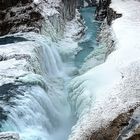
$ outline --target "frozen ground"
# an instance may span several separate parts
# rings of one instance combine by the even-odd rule
[[[84,74],[72,80],[70,87],[69,97],[71,101],[71,105],[76,112],[76,114],[79,119],[76,125],[72,128],[72,133],[69,138],[69,140],[85,140],[92,132],[97,130],[97,129],[107,125],[111,121],[119,114],[123,112],[127,112],[127,110],[139,103],[140,99],[140,81],[139,83],[140,75],[140,44],[139,40],[140,36],[140,3],[139,1],[127,0],[124,1],[120,0],[112,0],[111,7],[119,13],[121,13],[124,15],[122,17],[114,21],[112,25],[113,34],[115,34],[116,42],[115,50],[107,58],[106,62],[90,70]]]

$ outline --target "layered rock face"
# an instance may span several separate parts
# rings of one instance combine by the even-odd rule
[[[41,21],[43,18],[41,14],[38,9],[37,9],[35,4],[33,4],[31,0],[13,0],[11,1],[7,0],[5,1],[1,1],[0,4],[0,36],[5,35],[9,33],[13,33],[22,32],[32,31],[39,32],[39,31],[41,27]]]
[[[68,0],[56,1],[53,2],[49,0],[41,0],[36,3],[32,0],[10,0],[12,1],[6,0],[1,0],[0,3],[0,36],[2,36],[8,34],[20,32],[26,32],[33,31],[39,33],[44,26],[42,27],[43,24],[46,24],[46,23],[43,22],[46,18],[50,24],[50,25],[47,24],[47,28],[50,28],[50,26],[54,27],[54,29],[57,33],[62,31],[59,30],[65,29],[64,28],[64,24],[66,20],[71,20],[75,15],[76,1],[72,0]],[[49,32],[51,31],[46,30]]]
[[[65,8],[64,6],[65,11],[64,9],[64,14],[66,18],[66,19],[70,20],[73,19],[73,18],[75,15],[76,1],[74,0],[62,0],[62,3],[63,1]]]
[[[99,1],[96,8],[96,19],[102,21],[104,20],[107,15],[107,11],[111,2],[111,0],[99,0]]]
[[[66,23],[66,22],[71,20],[75,17],[76,1],[72,0],[58,0],[54,1],[48,0],[44,2],[45,1],[41,0],[39,7],[40,11],[43,9],[45,9],[42,11],[44,11],[43,15],[45,18],[45,22],[43,24],[42,31],[41,33],[46,35],[49,36],[50,36],[54,39],[61,38],[63,35]]]
[[[120,114],[121,115],[117,115],[119,116],[111,122],[110,123],[107,127],[102,128],[97,131],[93,133],[90,139],[91,140],[121,140],[121,136],[120,138],[119,135],[123,128],[129,124],[129,121],[134,111],[134,109],[130,110],[128,112]]]
[[[98,5],[97,3],[96,14],[96,19],[100,21],[103,21],[106,17],[107,19],[108,26],[109,25],[111,25],[112,20],[116,20],[115,19],[120,17],[123,15],[121,14],[116,13],[116,11],[115,11],[111,8],[109,6],[111,2],[111,0],[99,0]]]

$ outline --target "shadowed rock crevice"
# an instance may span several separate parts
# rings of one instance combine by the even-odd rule
[[[64,10],[64,17],[69,20],[72,20],[75,15],[76,1],[74,0],[62,0],[62,1],[64,4],[65,9]]]
[[[108,26],[109,25],[111,25],[112,21],[116,19],[117,18],[119,18],[123,15],[120,13],[118,13],[111,8],[109,6],[111,2],[111,0],[99,0],[99,2],[96,7],[96,20],[103,21],[106,17],[107,19]]]
[[[112,21],[116,19],[121,17],[123,15],[121,14],[120,14],[115,11],[111,8],[108,8],[107,11],[107,21],[108,25],[111,25]]]
[[[22,32],[30,32],[28,31],[40,32],[42,22],[43,18],[41,14],[36,5],[33,4],[31,0],[14,0],[8,1],[10,0],[4,0],[6,1],[1,0],[0,3],[0,36],[13,33]]]

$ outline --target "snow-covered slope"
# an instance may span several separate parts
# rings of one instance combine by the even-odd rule
[[[106,62],[90,70],[84,74],[72,80],[71,85],[69,97],[70,98],[73,109],[76,110],[76,114],[79,119],[77,123],[73,128],[72,133],[68,140],[85,140],[89,138],[92,134],[94,132],[100,128],[106,126],[112,121],[120,114],[127,111],[134,106],[139,103],[140,99],[139,92],[140,94],[140,44],[139,40],[140,36],[140,2],[132,0],[112,0],[111,6],[114,10],[123,15],[121,18],[117,19],[113,22],[111,27],[116,39],[116,45],[115,50],[107,58]]]

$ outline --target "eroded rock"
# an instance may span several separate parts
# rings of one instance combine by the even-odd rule
[[[0,140],[20,140],[19,135],[17,133],[11,132],[3,132],[1,133],[0,134]]]
[[[41,27],[41,22],[43,19],[43,17],[40,12],[36,5],[32,3],[32,0],[14,0],[8,1],[10,0],[0,1],[0,36],[5,35],[10,33],[25,32],[31,31],[38,32],[40,31]]]
[[[105,127],[106,128],[99,128],[101,129],[93,133],[90,139],[91,140],[115,140],[118,136],[120,132],[123,128],[129,124],[129,121],[134,111],[133,108],[131,111],[130,109],[127,113],[123,113],[119,115],[118,116],[118,117],[111,122],[110,121],[110,125]]]
[[[111,25],[111,22],[117,18],[119,18],[123,15],[120,13],[118,13],[111,8],[109,6],[111,2],[111,0],[99,0],[99,3],[97,4],[96,13],[96,20],[103,21],[106,17],[107,19],[108,26],[109,25]]]

